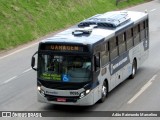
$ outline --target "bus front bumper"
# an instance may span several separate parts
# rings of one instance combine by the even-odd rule
[[[57,99],[59,97],[55,98],[55,96],[53,100],[50,99],[49,101],[47,97],[45,97],[41,94],[40,94],[39,90],[37,94],[38,94],[38,102],[47,103],[59,105],[73,105],[77,106],[75,105],[80,106],[89,106],[94,104],[94,100],[93,97],[94,99],[93,95],[93,91],[92,91],[88,94],[82,98],[78,98],[74,101],[70,102],[72,101],[68,101],[64,102],[64,101],[59,102],[54,99]]]

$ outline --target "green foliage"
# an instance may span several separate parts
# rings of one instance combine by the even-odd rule
[[[0,50],[9,49],[18,45],[28,42],[45,35],[46,34],[61,29],[66,28],[79,22],[91,16],[99,13],[103,13],[108,11],[121,9],[129,6],[144,2],[146,0],[133,0],[128,3],[129,2],[121,2],[118,6],[114,5],[116,0],[1,0],[0,5]]]

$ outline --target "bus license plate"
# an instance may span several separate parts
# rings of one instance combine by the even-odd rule
[[[57,98],[57,102],[66,102],[66,98]]]

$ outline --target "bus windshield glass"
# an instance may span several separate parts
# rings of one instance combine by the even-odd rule
[[[48,81],[59,82],[77,82],[75,83],[82,82],[87,82],[91,80],[91,58],[87,56],[83,56],[71,55],[73,56],[65,55],[55,55],[39,54],[38,72],[38,75],[39,79]]]

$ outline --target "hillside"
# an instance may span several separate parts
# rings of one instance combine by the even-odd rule
[[[10,49],[18,45],[26,43],[54,31],[61,29],[66,28],[91,16],[95,14],[107,12],[108,11],[120,9],[134,5],[144,2],[146,1],[144,0],[131,0],[128,2],[121,2],[118,6],[114,5],[116,0],[1,0],[0,5],[0,50],[3,50]]]

